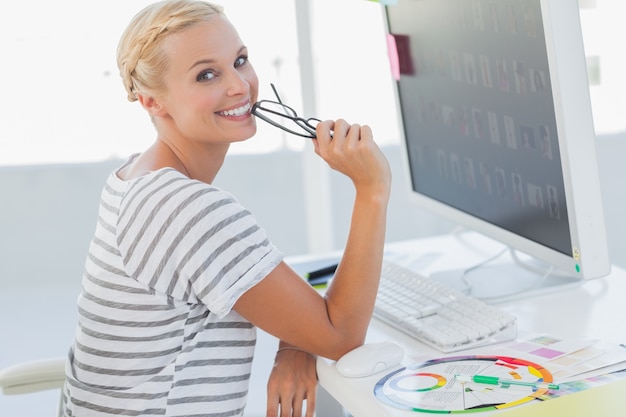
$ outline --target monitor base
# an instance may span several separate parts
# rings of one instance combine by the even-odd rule
[[[480,300],[490,303],[498,303],[516,299],[532,297],[581,285],[585,281],[577,277],[568,275],[562,271],[556,270],[534,259],[525,260],[523,264],[518,262],[517,258],[512,256],[508,261],[481,265],[474,268],[454,270],[444,270],[431,274],[430,278]]]

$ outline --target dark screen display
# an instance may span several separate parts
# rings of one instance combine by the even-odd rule
[[[400,77],[398,87],[413,190],[514,233],[571,256],[571,244],[552,87],[540,4],[540,0],[398,0],[397,4],[386,6],[389,30],[397,45]]]

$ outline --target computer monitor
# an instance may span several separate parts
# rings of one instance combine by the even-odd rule
[[[532,286],[546,288],[603,276],[610,272],[610,267],[595,147],[595,138],[578,2],[573,0],[394,0],[384,7],[393,73],[397,76],[396,88],[403,135],[402,139],[412,201],[459,225],[494,239],[530,259],[520,263],[518,256],[475,269],[465,282],[479,282],[485,299],[512,295]],[[525,267],[536,260],[547,265],[536,270]],[[448,279],[461,279],[454,273]]]

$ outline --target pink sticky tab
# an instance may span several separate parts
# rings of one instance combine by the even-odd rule
[[[390,66],[391,72],[393,77],[397,82],[400,78],[400,67],[396,42],[394,35],[390,34],[387,34],[387,43],[388,55]]]

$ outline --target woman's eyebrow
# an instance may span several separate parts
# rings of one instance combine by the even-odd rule
[[[190,70],[199,65],[203,65],[215,63],[217,61],[213,59],[208,58],[210,59],[202,59],[193,63],[189,69]],[[241,53],[247,49],[248,48],[244,45],[245,46],[241,46],[237,52],[237,55],[241,54]]]

